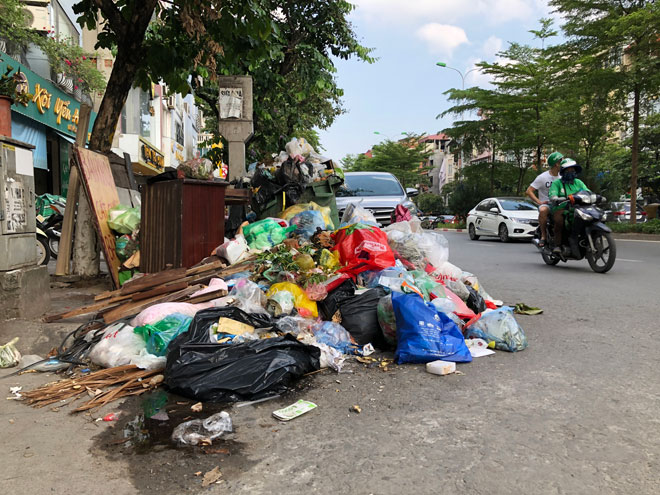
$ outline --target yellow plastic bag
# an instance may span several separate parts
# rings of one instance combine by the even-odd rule
[[[280,291],[287,291],[294,295],[294,305],[302,317],[318,317],[318,312],[317,303],[309,299],[303,289],[291,282],[281,282],[271,286],[267,293],[267,297],[269,298],[274,294]]]
[[[325,269],[331,271],[335,271],[342,267],[339,257],[339,253],[336,251],[332,252],[326,249],[323,249],[320,256],[319,265]]]
[[[313,202],[304,203],[293,205],[287,208],[279,214],[279,218],[289,221],[296,215],[304,211],[311,210],[321,211],[321,213],[327,229],[334,230],[335,226],[331,218],[331,207],[323,207]]]

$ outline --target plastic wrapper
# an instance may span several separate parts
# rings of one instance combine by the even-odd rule
[[[108,210],[108,226],[114,231],[120,234],[131,234],[139,228],[141,211],[140,213],[140,207],[132,208],[122,205],[118,205]]]
[[[434,265],[434,269],[431,274],[446,283],[451,281],[452,282],[460,281],[462,270],[448,261],[447,261],[438,266]]]
[[[224,243],[215,250],[215,254],[227,260],[230,265],[240,261],[248,254],[248,245],[243,235],[235,235],[237,236],[233,239]]]
[[[456,304],[451,298],[447,297],[440,297],[431,301],[436,310],[440,311],[448,315],[452,313],[456,310]]]
[[[350,298],[339,301],[339,311],[341,318],[341,324],[350,334],[357,344],[362,345],[372,343],[377,347],[382,347],[382,342],[380,328],[378,324],[377,308],[380,298],[386,295],[386,291],[380,287],[375,289],[371,289],[362,294],[354,296]]]
[[[434,267],[440,267],[448,260],[448,242],[445,236],[436,232],[424,231],[421,233],[411,233],[407,234],[398,230],[390,230],[387,234],[389,245],[394,250],[403,258],[409,262],[418,269],[425,270],[428,264]]]
[[[358,202],[348,204],[342,216],[340,223],[340,227],[344,227],[355,224],[369,225],[377,227],[378,223],[374,215],[368,210],[361,206],[359,202]]]
[[[396,319],[392,303],[392,295],[389,294],[380,298],[378,303],[377,310],[378,323],[383,334],[384,339],[387,344],[392,347],[396,345]]]
[[[117,255],[119,259],[122,263],[129,259],[135,252],[139,250],[139,245],[138,241],[134,237],[129,234],[125,234],[115,239],[115,250]]]
[[[445,314],[436,310],[430,303],[425,303],[423,299],[413,294],[408,295],[392,293],[392,302],[396,318],[397,332],[397,346],[395,357],[398,364],[409,363],[424,363],[439,360],[458,362],[470,362],[472,357],[462,335],[461,331],[453,321]]]
[[[194,305],[189,303],[162,303],[148,307],[141,312],[131,321],[131,325],[135,327],[153,324],[163,319],[169,315],[176,313],[187,316],[194,317],[199,308]]]
[[[305,292],[308,298],[313,301],[321,301],[327,297],[327,291],[324,285],[319,283],[312,283],[305,288]]]
[[[171,440],[179,445],[197,445],[200,443],[207,444],[227,432],[232,432],[233,428],[231,418],[227,412],[224,411],[214,414],[203,420],[198,419],[187,421],[178,425],[172,432]]]
[[[447,288],[451,290],[457,295],[465,302],[470,296],[470,292],[465,284],[459,280],[446,280],[445,283]]]
[[[176,170],[186,178],[201,180],[213,180],[213,164],[208,158],[195,158],[181,163]]]
[[[89,357],[94,364],[107,368],[133,364],[143,369],[152,370],[162,369],[165,364],[165,358],[148,353],[145,340],[134,332],[134,328],[126,323],[119,322],[109,326],[103,331],[103,338],[90,350]]]
[[[312,210],[308,210],[297,214],[290,220],[290,224],[296,226],[295,234],[303,237],[307,239],[311,238],[316,233],[318,228],[321,231],[326,229],[326,223],[320,211]]]
[[[445,293],[443,285],[438,282],[426,273],[420,270],[410,272],[414,279],[414,284],[421,292],[426,301],[439,297],[445,297]]]
[[[134,328],[134,332],[142,337],[146,344],[146,349],[148,353],[158,356],[162,356],[166,355],[169,343],[177,336],[188,329],[192,320],[190,316],[175,313],[168,316],[154,324],[146,325]]]
[[[387,234],[378,228],[360,224],[355,224],[338,230],[335,234],[336,245],[334,249],[339,253],[340,259],[344,267],[341,271],[356,275],[364,271],[373,270],[381,270],[395,265],[395,257],[388,244]]]
[[[276,321],[275,326],[276,329],[283,333],[290,333],[297,337],[300,334],[311,330],[311,328],[315,323],[315,321],[308,318],[304,318],[299,316],[287,316],[281,318]]]
[[[234,297],[237,301],[237,303],[233,305],[250,314],[261,313],[267,313],[266,307],[266,296],[256,283],[253,282],[246,278],[242,279],[238,279],[229,294],[230,297]]]
[[[267,218],[269,219],[260,220],[248,225],[243,228],[243,234],[251,250],[252,249],[263,250],[268,249],[282,242],[287,236],[289,232],[295,230],[295,227],[284,228],[275,219]]]
[[[341,264],[338,251],[332,252],[327,249],[322,249],[319,259],[318,265],[325,270],[333,272],[341,268]]]
[[[281,282],[272,285],[267,293],[267,297],[269,298],[277,292],[282,291],[287,291],[294,295],[295,306],[301,316],[306,317],[318,317],[318,308],[316,302],[310,300],[303,289],[294,283],[288,282]]]
[[[313,325],[311,329],[317,342],[319,343],[328,345],[340,351],[345,354],[351,353],[351,345],[352,347],[351,337],[348,331],[341,325],[337,323],[329,321],[321,321],[314,325]]]
[[[469,293],[468,299],[466,301],[466,305],[476,313],[480,313],[486,310],[486,306],[485,302],[483,298],[476,289],[470,286],[466,286]]]
[[[278,291],[267,299],[267,311],[276,317],[283,315],[290,315],[294,308],[295,302],[293,294],[291,292],[283,290],[284,291]]]
[[[177,347],[169,350],[164,382],[171,392],[200,401],[227,401],[254,400],[284,393],[292,382],[307,373],[318,370],[320,366],[320,352],[318,348],[300,343],[292,336],[288,335],[283,337],[264,339],[237,344],[207,344],[183,343]]]
[[[17,365],[21,360],[21,356],[20,352],[16,349],[15,345],[20,338],[16,337],[4,345],[0,346],[0,368],[4,368],[13,367]]]
[[[513,314],[513,308],[504,305],[504,307],[482,314],[478,320],[468,326],[466,334],[467,338],[481,338],[489,343],[493,341],[496,349],[514,352],[523,350],[528,346],[528,342],[524,332],[516,320]]]

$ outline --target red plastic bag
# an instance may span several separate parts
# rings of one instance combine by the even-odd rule
[[[361,224],[353,224],[338,230],[333,236],[336,244],[334,249],[339,253],[341,263],[346,266],[339,271],[355,275],[368,270],[381,270],[395,265],[395,257],[389,245],[386,233],[378,228]]]
[[[409,221],[413,218],[410,212],[406,207],[400,204],[395,207],[394,213],[394,221],[397,222]]]

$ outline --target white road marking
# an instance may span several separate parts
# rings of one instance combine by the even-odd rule
[[[633,262],[639,263],[643,263],[643,261],[641,260],[635,260],[627,259],[617,258],[616,261]]]

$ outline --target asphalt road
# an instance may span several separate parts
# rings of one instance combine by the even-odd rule
[[[252,406],[228,408],[237,431],[213,453],[158,447],[140,455],[120,449],[126,423],[141,409],[138,400],[100,412],[124,411],[125,419],[113,428],[84,416],[72,417],[63,412],[35,411],[12,401],[0,405],[0,423],[5,436],[0,462],[5,468],[0,483],[12,493],[155,493],[416,494],[656,494],[660,492],[660,367],[658,363],[657,282],[660,271],[660,242],[618,241],[618,260],[609,274],[594,274],[584,261],[548,267],[529,243],[502,244],[495,240],[469,241],[466,234],[448,232],[451,262],[476,275],[491,295],[508,303],[522,302],[545,309],[541,316],[519,316],[530,346],[519,354],[501,352],[459,366],[460,374],[443,377],[427,374],[421,365],[392,366],[388,372],[355,363],[347,373],[325,372],[306,378],[292,395]],[[286,424],[276,421],[270,413],[300,398],[314,401],[319,408]],[[224,481],[203,490],[195,472],[207,470],[219,465]],[[21,376],[24,386],[40,378]],[[349,411],[354,404],[361,406],[361,414]]]

